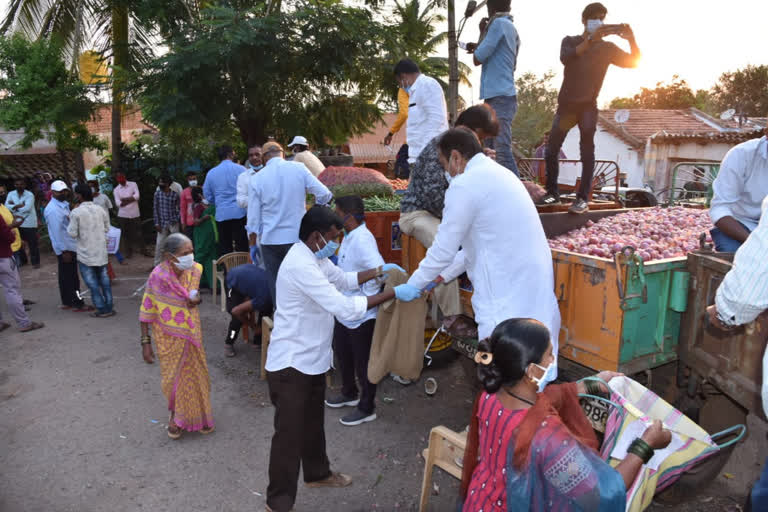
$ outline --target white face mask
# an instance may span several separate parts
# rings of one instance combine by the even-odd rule
[[[597,29],[603,25],[603,21],[598,19],[588,19],[587,22],[586,29],[589,34],[593,34]]]
[[[554,360],[552,363],[545,368],[535,363],[532,364],[545,372],[543,374],[540,378],[535,378],[531,379],[539,386],[537,392],[541,393],[549,383],[555,380],[555,376],[556,368]]]
[[[181,270],[187,270],[192,269],[195,263],[194,258],[194,254],[189,254],[179,257],[175,257],[176,261],[174,264]]]
[[[189,185],[193,187],[197,186],[198,182],[196,179],[192,179],[188,181]]]

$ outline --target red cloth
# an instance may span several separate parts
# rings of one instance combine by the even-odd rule
[[[194,226],[194,217],[190,215],[189,208],[193,201],[192,198],[192,187],[186,187],[182,192],[180,199],[180,217],[182,226]]]

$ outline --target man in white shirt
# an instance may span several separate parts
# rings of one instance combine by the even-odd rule
[[[560,323],[558,304],[554,292],[554,281],[551,253],[536,209],[529,195],[517,176],[485,155],[475,134],[466,128],[448,130],[439,141],[440,162],[452,178],[446,194],[443,217],[433,244],[408,282],[409,291],[422,290],[434,281],[451,280],[466,270],[474,288],[472,302],[480,340],[489,337],[498,324],[509,318],[531,318],[542,322],[550,330],[556,358]]]
[[[326,400],[325,404],[333,409],[347,406],[356,407],[354,411],[341,418],[339,422],[349,427],[376,420],[375,405],[376,385],[369,381],[367,371],[378,308],[371,308],[362,319],[351,321],[337,319],[334,328],[333,346],[342,380],[342,387],[340,395]],[[364,203],[359,196],[343,196],[335,199],[336,213],[342,220],[345,232],[338,254],[338,265],[344,272],[358,272],[384,265],[384,260],[379,251],[375,238],[364,223],[365,217]],[[349,296],[372,296],[380,292],[382,283],[373,279],[355,290],[343,292]]]
[[[270,399],[275,408],[275,432],[272,439],[269,463],[269,485],[267,489],[267,511],[286,512],[292,509],[296,498],[299,469],[302,468],[307,487],[342,487],[351,484],[351,477],[330,470],[330,465],[326,452],[324,426],[325,373],[330,367],[333,354],[331,344],[335,317],[348,323],[363,319],[367,310],[395,297],[405,299],[401,294],[403,285],[372,296],[345,296],[340,291],[356,291],[363,283],[385,276],[384,272],[397,265],[387,265],[357,273],[346,273],[327,259],[338,247],[337,239],[343,227],[341,220],[329,208],[315,205],[300,220],[299,241],[291,247],[280,268],[277,281],[277,306],[266,365]]]
[[[761,206],[762,216],[757,227],[753,230],[741,247],[736,252],[732,269],[725,276],[716,293],[715,304],[707,308],[710,321],[718,328],[728,330],[753,321],[768,308],[768,231],[768,196],[765,196]],[[760,480],[753,487],[751,495],[752,511],[768,510],[768,460],[766,460]],[[768,415],[768,348],[763,357],[763,370],[762,397],[764,412]]]
[[[332,194],[302,163],[284,161],[284,150],[278,143],[269,141],[262,148],[262,156],[265,167],[250,179],[246,229],[248,233],[255,234],[261,247],[262,259],[270,278],[270,289],[274,305],[276,304],[275,284],[280,264],[292,245],[299,241],[299,226],[302,218],[306,211],[306,194],[314,194],[317,204],[328,204],[332,198]]]
[[[248,205],[248,196],[249,192],[250,178],[263,168],[262,150],[261,146],[256,145],[248,149],[248,159],[245,164],[246,171],[238,176],[237,185],[237,191],[236,200],[239,207],[247,209]],[[253,252],[256,245],[256,234],[250,231],[246,224],[246,231],[248,235],[249,249]]]
[[[764,135],[762,138],[750,140],[734,147],[726,154],[713,185],[714,194],[710,209],[710,216],[715,226],[711,233],[717,252],[735,252],[757,226],[761,215],[761,202],[768,193],[768,138]]]
[[[316,178],[325,170],[325,166],[319,158],[314,153],[309,150],[309,145],[307,139],[302,136],[295,136],[291,143],[287,146],[292,149],[293,157],[293,161],[301,163],[305,165]]]
[[[412,165],[427,144],[436,136],[448,129],[447,110],[444,94],[441,86],[435,79],[421,74],[418,65],[409,59],[401,59],[394,68],[394,73],[399,85],[409,96],[407,127],[408,160]]]
[[[26,189],[26,181],[23,179],[16,179],[14,183],[15,189],[8,193],[5,205],[16,216],[24,219],[19,228],[22,239],[26,242],[30,252],[30,259],[33,266],[36,269],[40,267],[40,254],[38,244],[38,221],[35,204],[35,197],[33,193]],[[20,266],[26,263],[26,255],[23,248],[19,252],[19,256],[21,260]]]

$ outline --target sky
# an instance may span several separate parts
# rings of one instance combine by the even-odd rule
[[[687,81],[693,89],[710,89],[722,72],[735,70],[748,65],[768,64],[768,0],[602,0],[608,9],[607,23],[630,23],[643,56],[638,69],[609,68],[598,103],[604,107],[616,96],[631,96],[643,87],[654,87],[657,82],[670,80],[675,73]],[[559,88],[563,68],[559,60],[560,42],[565,35],[576,35],[582,33],[581,12],[589,0],[512,0],[512,14],[522,41],[516,74],[531,71],[539,75],[551,70],[557,73],[552,86]],[[487,13],[484,7],[467,22],[461,42],[477,41],[479,20]],[[477,67],[472,75],[473,89],[462,88],[461,94],[472,103],[478,102],[480,73]],[[460,61],[472,66],[471,56],[460,50]],[[467,0],[456,0],[457,14],[463,13]],[[10,0],[0,0],[0,15],[4,15]],[[612,37],[608,39],[629,48],[623,40]]]

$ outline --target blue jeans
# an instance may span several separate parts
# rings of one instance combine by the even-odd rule
[[[79,267],[81,276],[90,290],[92,297],[92,301],[99,313],[104,314],[112,312],[113,308],[113,302],[111,285],[107,270],[107,265],[101,266],[88,266],[79,261]]]
[[[511,125],[516,115],[518,109],[517,96],[498,96],[485,99],[485,103],[494,109],[499,125],[499,134],[494,138],[488,140],[487,146],[496,151],[497,162],[501,165],[512,171],[515,175],[519,176],[519,171],[512,150],[512,129]]]
[[[732,253],[737,251],[742,244],[742,242],[737,241],[726,235],[722,231],[715,227],[710,232],[713,241],[717,252],[728,252]],[[751,232],[747,227],[740,223],[744,228]]]
[[[752,511],[756,512],[759,511],[768,510],[768,458],[764,465],[763,470],[759,479],[753,486],[751,494],[751,501]]]
[[[119,250],[117,251],[116,251],[114,255],[118,262],[122,264],[124,260],[124,258]]]

